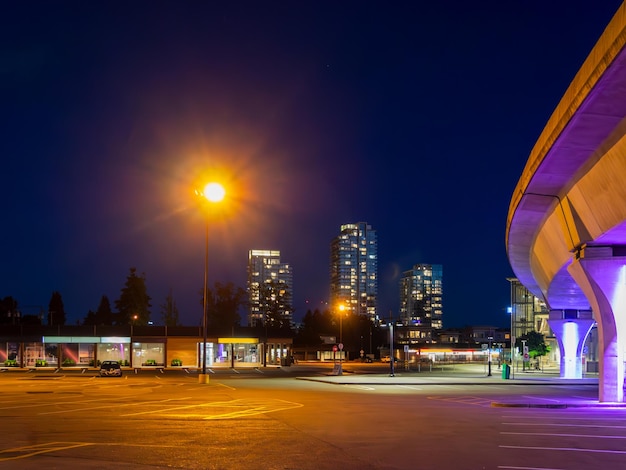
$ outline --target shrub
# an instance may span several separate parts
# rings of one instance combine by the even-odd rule
[[[71,366],[75,366],[76,364],[77,363],[73,360],[69,358],[67,358],[63,360],[62,366],[68,367]]]
[[[5,359],[4,365],[8,367],[18,367],[17,360],[13,359],[7,359],[6,361]]]
[[[43,367],[47,366],[47,361],[43,359],[37,359],[35,365],[37,367]]]
[[[171,360],[171,366],[182,366],[182,360],[176,358]]]

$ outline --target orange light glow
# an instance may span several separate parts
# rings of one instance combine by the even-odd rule
[[[215,182],[211,182],[204,187],[202,195],[210,202],[219,202],[224,199],[225,194],[225,190],[221,184]]]

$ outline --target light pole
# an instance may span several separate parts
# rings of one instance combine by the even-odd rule
[[[488,372],[487,376],[492,376],[491,367],[492,358],[491,355],[492,342],[493,338],[494,337],[490,336],[488,338]]]
[[[204,271],[203,300],[203,343],[201,355],[202,363],[202,371],[199,375],[199,383],[204,384],[209,384],[209,377],[206,371],[207,355],[207,338],[208,316],[208,266],[209,236],[209,215],[207,209],[205,232],[205,248]],[[218,183],[213,182],[206,185],[201,192],[196,191],[196,194],[205,198],[208,202],[215,203],[219,202],[224,198],[225,192],[224,188]]]
[[[342,323],[343,313],[346,307],[342,304],[339,306],[340,326],[340,332],[339,339],[340,345],[343,341],[342,340]]]
[[[338,308],[339,309],[340,325],[339,344],[338,346],[340,358],[337,374],[338,372],[338,375],[342,375],[342,363],[344,347],[343,343],[342,334],[342,321],[344,313],[344,311],[346,308],[344,304],[340,304]]]

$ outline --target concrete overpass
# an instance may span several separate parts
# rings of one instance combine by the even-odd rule
[[[532,151],[511,199],[506,228],[506,247],[509,260],[517,278],[535,295],[545,300],[550,310],[550,324],[557,337],[561,350],[561,376],[569,378],[582,377],[581,351],[584,341],[595,321],[598,325],[600,365],[599,400],[605,402],[624,402],[624,364],[626,341],[626,4],[622,4],[576,75],[548,122]]]

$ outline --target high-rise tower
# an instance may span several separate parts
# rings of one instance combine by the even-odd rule
[[[292,306],[293,290],[291,265],[280,261],[280,250],[249,250],[247,287],[249,299],[248,325],[253,326],[263,325],[268,322],[275,326],[281,324],[290,325],[292,320]]]
[[[421,263],[414,265],[412,269],[404,272],[400,281],[400,318],[405,325],[419,324],[437,329],[442,329],[442,300],[443,295],[442,284],[442,265]]]
[[[377,262],[377,237],[376,232],[368,223],[361,222],[357,223],[341,225],[339,235],[331,241],[330,278],[330,300],[332,309],[338,308],[339,305],[344,305],[354,314],[367,316],[372,321],[378,320],[377,303],[378,285]]]

